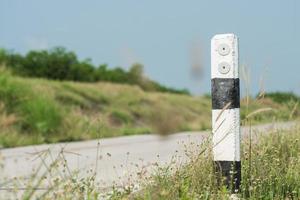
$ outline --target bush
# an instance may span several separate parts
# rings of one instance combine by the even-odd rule
[[[189,91],[185,89],[181,90],[176,89],[163,86],[156,82],[144,77],[143,72],[143,66],[138,63],[133,64],[129,70],[127,71],[119,67],[110,70],[106,64],[97,67],[92,64],[90,58],[82,61],[78,60],[77,56],[73,51],[68,51],[62,47],[56,47],[50,50],[30,51],[24,56],[17,53],[7,51],[3,49],[0,49],[0,64],[4,64],[12,70],[15,74],[23,76],[36,77],[58,80],[67,80],[87,82],[105,81],[138,85],[143,89],[147,91],[154,91],[175,93],[182,94],[189,94]]]
[[[55,103],[46,98],[40,97],[35,97],[35,98],[24,101],[19,107],[20,112],[23,117],[22,124],[22,128],[25,130],[30,131],[34,131],[38,133],[42,133],[43,135],[53,133],[55,134],[62,122],[62,115],[59,109],[55,104]]]
[[[20,84],[13,80],[12,80],[10,72],[6,71],[3,69],[1,69],[0,72],[0,86],[1,84],[0,91],[0,97],[1,101],[5,104],[9,112],[12,112],[15,105],[19,103],[21,101],[22,95],[24,98],[26,91],[26,87],[25,89],[24,85]]]
[[[125,124],[127,124],[131,122],[132,121],[132,117],[127,113],[122,111],[118,111],[116,110],[112,112],[111,111],[110,117],[111,123],[114,125],[120,125],[124,123]]]
[[[8,113],[16,113],[19,117],[18,123],[22,130],[26,132],[36,132],[44,134],[52,133],[57,131],[61,123],[62,119],[62,113],[54,101],[52,101],[49,98],[43,97],[31,90],[30,85],[25,84],[17,79],[12,77],[8,71],[2,70],[0,74],[0,97],[1,101],[5,104],[5,107]]]
[[[272,92],[270,93],[266,93],[265,96],[266,97],[271,99],[275,102],[280,103],[287,103],[291,101],[298,102],[296,101],[300,101],[300,97],[299,97],[295,94],[292,92]]]

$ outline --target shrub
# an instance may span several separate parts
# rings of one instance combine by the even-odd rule
[[[11,76],[11,75],[8,71],[2,70],[0,74],[0,97],[1,101],[5,104],[5,107],[8,113],[16,113],[19,117],[18,123],[23,131],[28,132],[36,132],[44,134],[52,133],[57,131],[61,123],[62,119],[62,113],[54,101],[46,97],[43,97],[31,90],[30,85],[15,78]]]
[[[34,97],[33,99],[29,99],[25,101],[20,104],[19,109],[23,117],[22,122],[22,127],[24,130],[33,131],[44,134],[57,133],[58,129],[62,122],[63,118],[62,114],[58,107],[55,103],[50,100],[46,98],[40,97]]]
[[[86,59],[82,61],[78,60],[77,56],[73,51],[68,51],[62,47],[56,47],[49,50],[29,51],[25,56],[11,51],[7,51],[4,49],[0,49],[0,64],[4,64],[10,68],[15,74],[23,76],[36,77],[58,80],[67,80],[87,82],[105,81],[138,85],[143,89],[147,91],[154,91],[175,93],[182,94],[190,94],[187,89],[180,90],[164,86],[143,76],[143,65],[137,63],[133,64],[129,70],[127,71],[119,67],[111,69],[105,64],[101,65],[97,67],[92,64],[90,59]]]
[[[127,113],[122,111],[118,111],[114,110],[116,111],[111,112],[110,116],[110,120],[113,126],[114,125],[120,125],[124,123],[127,124],[132,121],[132,117]]]
[[[291,101],[298,102],[296,101],[300,101],[300,97],[299,97],[295,94],[292,92],[269,92],[271,93],[267,93],[266,92],[265,97],[272,99],[274,102],[281,103],[287,103]]]

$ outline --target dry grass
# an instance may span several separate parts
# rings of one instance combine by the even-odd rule
[[[299,124],[289,131],[275,130],[267,134],[256,133],[257,140],[251,144],[248,138],[243,139],[242,154],[242,179],[241,190],[238,195],[240,199],[250,199],[254,200],[259,199],[279,199],[300,199],[300,193],[300,127]],[[230,199],[230,191],[225,186],[221,187],[216,183],[217,178],[214,170],[211,149],[210,138],[200,149],[189,155],[191,162],[183,167],[178,167],[178,165],[171,165],[166,168],[158,168],[157,173],[152,176],[152,182],[144,183],[142,191],[134,193],[115,193],[114,199],[162,199],[166,200],[185,199]],[[171,168],[175,169],[175,173],[170,171]]]
[[[4,108],[4,104],[0,102],[0,128],[3,129],[8,129],[12,126],[17,122],[17,119],[15,115],[13,114],[7,114]]]
[[[103,82],[95,83],[81,83],[52,81],[41,79],[27,79],[14,76],[2,69],[0,76],[1,115],[0,120],[1,127],[0,134],[0,145],[7,147],[22,145],[91,139],[101,137],[110,137],[126,135],[155,133],[166,134],[183,131],[202,130],[210,129],[211,101],[209,97],[197,97],[182,95],[150,92],[146,92],[136,86],[107,83]],[[251,117],[254,124],[259,123],[299,118],[300,112],[299,104],[292,103],[280,104],[268,99],[248,99],[242,100],[241,120],[248,118],[249,113],[268,107],[273,110]],[[13,133],[11,139],[8,133]]]
[[[171,163],[167,166],[161,166],[157,165],[156,170],[149,178],[141,178],[144,180],[133,184],[123,185],[123,188],[114,188],[109,192],[101,188],[101,184],[96,182],[97,168],[93,169],[87,169],[87,175],[83,178],[79,178],[76,173],[71,172],[65,160],[65,152],[63,147],[56,157],[52,157],[52,164],[46,165],[45,159],[51,155],[51,151],[38,152],[35,157],[41,160],[41,166],[46,166],[48,170],[43,174],[38,174],[38,169],[29,180],[25,181],[26,185],[20,186],[17,181],[9,194],[20,194],[20,189],[24,188],[22,194],[19,199],[55,199],[59,200],[72,199],[112,199],[116,200],[121,199],[134,199],[173,200],[180,199],[184,200],[193,199],[230,199],[230,191],[225,187],[220,187],[216,181],[217,179],[214,169],[211,150],[211,138],[209,138],[200,145],[192,142],[187,144],[185,153],[189,160],[189,164],[182,164],[175,162]],[[300,199],[300,127],[298,123],[296,126],[286,131],[274,129],[267,133],[263,132],[252,133],[252,141],[248,138],[244,138],[242,148],[242,181],[240,193],[237,195],[242,199],[249,199],[253,200],[260,199],[276,200],[287,199]],[[141,186],[137,190],[136,186],[137,184]]]

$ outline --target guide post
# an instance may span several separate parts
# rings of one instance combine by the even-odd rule
[[[211,41],[211,83],[212,105],[212,120],[213,142],[213,154],[216,172],[219,178],[218,182],[227,186],[233,193],[237,193],[239,191],[241,179],[240,143],[240,94],[238,62],[238,38],[233,34],[218,34],[213,37]]]

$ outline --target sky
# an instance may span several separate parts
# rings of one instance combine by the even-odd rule
[[[146,76],[168,86],[178,88],[186,88],[196,95],[210,92],[210,40],[215,34],[224,33],[235,33],[239,39],[240,66],[248,71],[247,77],[251,84],[245,84],[244,78],[241,77],[242,93],[248,88],[253,96],[261,90],[272,91],[290,91],[300,94],[300,67],[298,53],[300,53],[300,2],[296,0],[281,1],[277,0],[253,0],[249,1],[227,0],[211,0],[207,1],[193,0],[184,1],[180,0],[125,0],[121,1],[111,0],[107,1],[101,0],[76,1],[71,0],[0,0],[0,47],[24,54],[30,50],[47,49],[57,46],[62,46],[77,53],[80,59],[90,58],[96,66],[105,63],[112,67],[120,66],[127,69],[135,62],[143,63]],[[191,66],[201,66],[201,74],[191,70]]]

